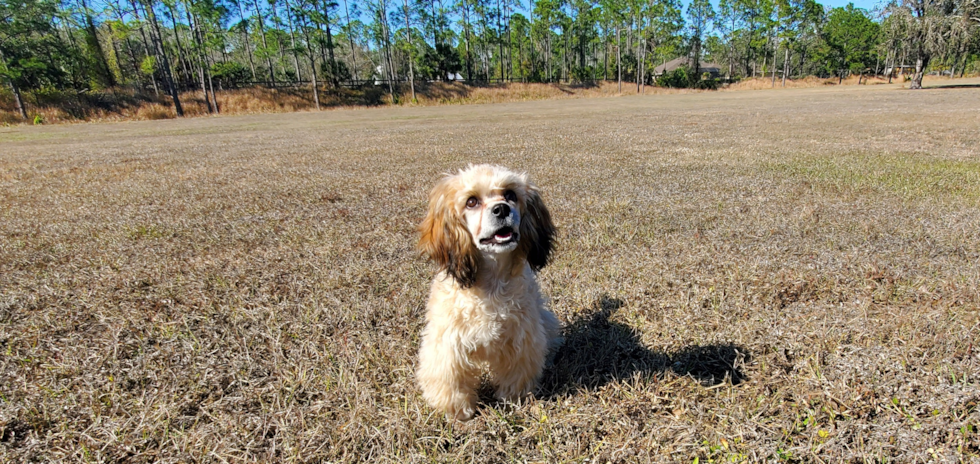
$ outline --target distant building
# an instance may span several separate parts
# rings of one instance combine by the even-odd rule
[[[688,57],[680,57],[665,63],[655,68],[654,73],[655,76],[659,76],[667,72],[671,72],[682,66],[690,67],[691,64]],[[707,62],[701,62],[699,65],[699,70],[698,74],[709,73],[712,78],[717,78],[723,75],[723,67],[715,63]]]

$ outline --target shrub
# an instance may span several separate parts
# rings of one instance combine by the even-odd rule
[[[689,87],[691,83],[691,79],[689,75],[689,70],[687,67],[681,66],[672,71],[666,72],[657,78],[656,81],[657,85],[661,87],[676,88],[685,88]]]
[[[347,81],[351,79],[351,72],[346,63],[339,60],[334,61],[337,75],[335,77],[337,81]],[[334,77],[332,68],[330,62],[320,62],[320,73],[324,81],[330,81]]]
[[[211,69],[213,79],[219,81],[219,85],[225,88],[235,88],[240,87],[246,84],[250,81],[250,71],[241,64],[236,62],[227,62],[223,63],[215,63]]]
[[[698,89],[713,90],[717,90],[719,83],[717,80],[712,77],[710,73],[706,72],[702,74],[701,79],[694,83],[693,87]]]

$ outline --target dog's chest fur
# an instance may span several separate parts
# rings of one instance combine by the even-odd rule
[[[495,281],[493,286],[475,286],[467,289],[453,288],[434,288],[433,297],[441,294],[453,303],[442,308],[451,308],[448,313],[443,315],[449,320],[447,326],[453,333],[448,335],[455,338],[473,356],[478,358],[492,356],[494,352],[521,344],[528,328],[537,327],[539,307],[543,304],[537,283],[529,272],[506,281]],[[435,287],[440,287],[439,278]]]

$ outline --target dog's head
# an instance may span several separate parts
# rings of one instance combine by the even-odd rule
[[[420,249],[439,265],[463,287],[469,287],[475,283],[482,256],[516,253],[516,258],[511,261],[515,266],[523,266],[525,260],[535,272],[547,264],[553,243],[555,230],[553,223],[536,187],[529,182],[526,174],[513,172],[497,166],[476,165],[442,178],[430,193],[428,213],[420,226]]]

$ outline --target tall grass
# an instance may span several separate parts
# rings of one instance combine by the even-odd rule
[[[771,77],[753,78],[745,79],[725,87],[725,90],[761,90],[775,88],[808,88],[835,85],[857,85],[859,78],[862,85],[888,84],[887,78],[883,79],[879,77],[857,76],[850,76],[841,81],[837,78],[821,78],[813,76],[809,76],[801,79],[787,79],[784,86],[781,78],[777,77],[774,85]],[[901,83],[902,79],[893,79],[893,83]]]
[[[360,107],[397,104],[426,106],[491,103],[571,98],[587,98],[642,94],[648,95],[702,92],[694,89],[676,89],[648,86],[639,91],[635,82],[623,81],[621,91],[617,81],[603,81],[593,85],[522,83],[471,85],[455,82],[435,82],[418,85],[416,101],[411,101],[407,84],[396,87],[394,100],[382,86],[354,89],[322,89],[319,96],[321,109]],[[164,93],[157,95],[126,89],[113,89],[105,91],[76,93],[46,90],[25,93],[24,97],[28,107],[29,121],[22,120],[16,111],[12,94],[0,90],[0,124],[6,125],[37,122],[46,124],[91,121],[171,119],[177,116],[169,96]],[[316,108],[310,87],[279,88],[251,87],[216,92],[220,114],[230,115],[310,111]],[[203,116],[209,113],[202,91],[187,91],[180,96],[185,116]],[[838,85],[838,80],[812,77],[786,81],[785,86],[778,78],[774,88],[802,88]],[[751,78],[725,86],[723,90],[734,91],[771,89],[773,85],[771,78]],[[862,85],[887,84],[887,79],[865,77],[861,81]],[[853,76],[843,80],[842,85],[857,85],[859,77]],[[931,77],[931,82],[945,81],[949,78]],[[900,84],[903,79],[899,78],[892,81]]]
[[[593,85],[581,85],[526,83],[471,85],[455,82],[437,82],[418,85],[415,102],[410,99],[407,85],[397,86],[394,100],[384,87],[368,87],[360,89],[323,89],[319,95],[321,109],[360,107],[396,104],[400,105],[425,106],[494,103],[551,99],[600,97],[638,94],[635,82],[623,82],[621,93],[617,83],[608,81]],[[163,93],[156,95],[136,92],[126,89],[116,89],[108,91],[76,93],[47,91],[25,94],[31,123],[37,116],[42,123],[58,123],[92,121],[169,119],[178,117],[169,96]],[[310,87],[277,89],[250,87],[216,92],[220,114],[230,115],[310,111],[316,108]],[[181,92],[181,101],[185,115],[189,117],[208,115],[207,104],[201,91]],[[12,96],[8,93],[0,93],[0,124],[25,123],[16,112]],[[695,91],[688,89],[672,89],[644,86],[642,94],[683,93]]]

